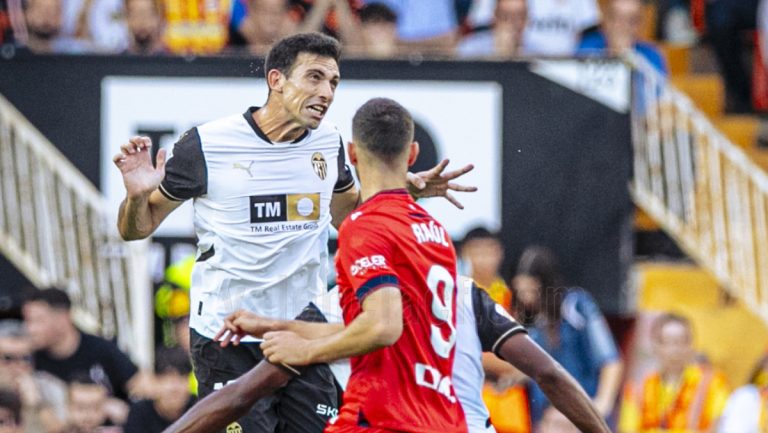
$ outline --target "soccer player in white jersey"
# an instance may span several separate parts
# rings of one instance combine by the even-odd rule
[[[456,355],[452,377],[455,390],[464,411],[470,433],[495,433],[490,423],[488,411],[482,400],[484,377],[481,354],[489,350],[521,370],[540,385],[555,406],[585,433],[606,433],[610,431],[587,395],[574,379],[555,361],[526,335],[525,329],[468,278],[459,276],[457,299],[457,324]],[[225,392],[217,392],[202,400],[163,433],[202,433],[226,424],[260,399],[278,390],[295,376],[284,369],[263,361],[235,383],[228,386]],[[338,290],[334,289],[318,298],[304,309],[295,321],[280,321],[263,318],[244,311],[238,311],[227,318],[226,324],[219,334],[223,344],[236,343],[249,332],[258,335],[277,330],[288,330],[306,335],[319,333],[316,327],[343,326]],[[342,390],[350,373],[349,362],[338,361],[328,365],[317,365],[302,369],[299,373],[303,374],[310,369],[322,368],[332,372]],[[316,406],[316,412],[328,412],[331,408]],[[322,428],[313,431],[320,433]]]
[[[359,202],[359,191],[344,160],[342,140],[334,125],[322,121],[333,100],[340,77],[338,62],[341,48],[336,40],[318,33],[293,35],[276,43],[267,56],[265,70],[270,93],[264,107],[249,107],[246,112],[205,123],[186,132],[174,146],[172,157],[165,163],[165,150],[158,151],[156,168],[151,164],[149,138],[133,137],[113,159],[122,175],[127,194],[118,216],[118,229],[125,240],[147,238],[163,220],[185,200],[194,199],[194,223],[198,240],[198,258],[192,276],[190,321],[192,354],[201,397],[205,396],[248,371],[263,357],[257,339],[250,337],[237,347],[222,348],[212,340],[229,312],[242,308],[266,317],[290,320],[325,288],[328,269],[327,236],[330,223],[339,224]],[[296,413],[314,413],[314,406],[335,400],[333,379],[311,370],[277,395],[261,401],[231,429],[249,433],[298,429]],[[410,178],[419,196],[442,195],[457,205],[448,190],[473,190],[448,182],[471,169],[471,165],[450,173],[443,173],[447,160],[433,169]],[[302,421],[301,425],[324,424],[326,417]]]

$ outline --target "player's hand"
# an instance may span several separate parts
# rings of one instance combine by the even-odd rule
[[[134,136],[120,147],[120,153],[113,157],[113,162],[120,170],[126,190],[127,196],[131,198],[146,197],[158,187],[165,175],[166,150],[162,149],[157,153],[156,167],[153,166],[151,158],[151,140],[147,137]]]
[[[244,336],[250,335],[260,339],[266,332],[272,329],[273,320],[255,314],[245,310],[239,310],[225,318],[224,323],[218,333],[215,335],[214,340],[220,342],[221,347],[225,347],[230,344],[238,345]]]
[[[290,331],[276,331],[264,334],[264,340],[261,345],[261,349],[266,359],[270,362],[277,365],[284,364],[291,366],[303,366],[311,364],[313,361],[311,357],[311,342]]]
[[[457,200],[453,196],[450,191],[465,192],[475,192],[478,187],[459,185],[451,181],[473,170],[474,166],[470,163],[460,169],[443,173],[449,163],[449,159],[444,159],[437,165],[429,170],[416,173],[408,173],[408,190],[415,198],[434,197],[444,197],[450,202],[460,209],[464,209],[463,205]]]

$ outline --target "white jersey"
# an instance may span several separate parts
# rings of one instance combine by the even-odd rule
[[[220,328],[225,317],[237,309],[245,309],[266,317],[281,319],[291,319],[309,302],[325,290],[328,271],[328,230],[331,219],[330,204],[332,194],[352,187],[355,183],[345,166],[340,134],[334,126],[324,121],[316,130],[309,130],[294,142],[272,143],[255,123],[251,114],[258,108],[251,108],[245,114],[235,115],[210,122],[188,131],[175,146],[166,168],[166,174],[159,191],[172,200],[194,199],[194,224],[198,240],[198,258],[192,273],[190,327],[205,337],[212,338]]]
[[[576,52],[582,31],[599,23],[600,13],[596,0],[537,0],[528,2],[528,21],[523,38],[523,42],[526,53],[533,56],[572,56]]]
[[[496,353],[506,339],[518,333],[526,332],[524,327],[516,322],[501,306],[497,304],[481,289],[477,288],[469,278],[459,276],[457,284],[456,355],[452,374],[454,389],[464,411],[468,427],[470,433],[491,433],[496,431],[489,423],[489,413],[482,399],[482,389],[484,382],[484,371],[482,365],[482,353],[488,351]],[[306,314],[308,310],[314,310],[320,313],[325,321],[332,323],[343,323],[338,288],[334,289],[318,297],[299,318],[314,321],[312,313]],[[333,362],[329,365],[340,386],[344,389],[351,373],[350,363],[346,359]]]

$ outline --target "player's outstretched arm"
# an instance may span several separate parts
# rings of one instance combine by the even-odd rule
[[[272,393],[286,384],[293,376],[281,368],[263,361],[236,381],[213,393],[198,402],[191,408],[178,420],[162,433],[206,433],[214,431],[221,431],[229,424],[247,413],[256,401]]]
[[[574,378],[568,373],[550,356],[525,334],[520,333],[508,338],[497,351],[499,355],[537,382],[552,404],[584,433],[610,433],[610,430],[589,397]]]
[[[399,288],[392,286],[385,286],[367,295],[362,303],[362,312],[347,326],[340,332],[323,338],[312,340],[303,339],[294,333],[286,331],[272,332],[265,334],[261,347],[266,358],[274,364],[285,364],[293,366],[300,366],[316,363],[324,363],[360,355],[394,344],[400,337],[403,327],[401,294]]]
[[[330,323],[310,322],[302,320],[286,320],[274,319],[260,316],[245,310],[239,310],[225,318],[224,324],[214,338],[215,341],[219,341],[223,348],[230,344],[238,345],[243,337],[249,335],[261,339],[265,333],[277,331],[290,331],[305,339],[315,339],[325,337],[340,332],[344,329],[344,325],[340,323]]]
[[[134,137],[120,147],[120,153],[113,157],[113,161],[120,171],[126,190],[126,197],[121,204],[118,215],[118,229],[123,239],[128,240],[142,239],[151,235],[168,214],[178,207],[182,203],[170,200],[160,193],[158,188],[165,174],[165,166],[166,152],[162,148],[157,154],[157,167],[153,166],[151,159],[151,140],[146,137]]]

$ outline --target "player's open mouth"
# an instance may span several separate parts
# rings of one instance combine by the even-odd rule
[[[327,111],[327,107],[320,105],[313,105],[308,107],[308,111],[309,110],[319,116],[323,117],[326,111]]]

